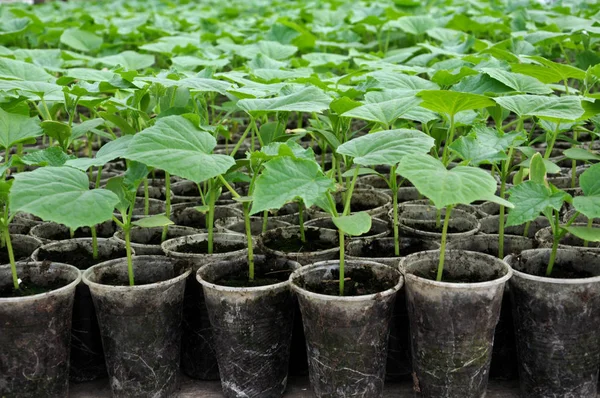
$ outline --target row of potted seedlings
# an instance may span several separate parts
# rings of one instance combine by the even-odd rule
[[[0,266],[0,365],[0,393],[9,396],[67,396],[69,377],[78,382],[108,375],[114,397],[172,396],[178,390],[178,371],[202,380],[220,379],[226,397],[280,397],[286,388],[290,357],[294,368],[306,354],[312,390],[316,396],[382,396],[385,379],[412,376],[415,390],[428,397],[484,396],[490,371],[506,376],[518,369],[523,397],[571,396],[595,398],[599,364],[600,270],[596,243],[600,238],[592,220],[600,216],[600,165],[585,165],[562,190],[549,174],[551,145],[543,153],[521,146],[527,139],[521,128],[511,133],[482,125],[452,143],[452,131],[444,147],[436,149],[433,137],[414,129],[384,130],[352,138],[333,147],[332,166],[323,168],[312,150],[292,140],[271,142],[239,158],[214,152],[217,140],[191,116],[167,116],[135,135],[124,135],[106,144],[92,157],[49,162],[56,146],[39,151],[48,166],[9,175],[11,146],[42,133],[31,119],[14,115],[14,123],[29,133],[5,137],[7,160],[0,186],[2,243],[8,265]],[[174,194],[177,185],[189,195]],[[510,342],[515,339],[519,360]]]

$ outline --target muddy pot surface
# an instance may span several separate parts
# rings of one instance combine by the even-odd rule
[[[350,205],[351,212],[355,212],[364,211],[373,217],[385,216],[391,205],[392,197],[382,192],[371,189],[355,189],[353,192]],[[320,209],[316,208],[312,208],[308,210],[312,218],[332,217],[329,213],[324,212]],[[334,195],[334,198],[338,212],[343,213],[344,205],[342,202],[342,195],[338,193]]]
[[[514,270],[514,275],[509,284],[512,301],[519,362],[521,397],[528,398],[589,398],[596,397],[600,356],[600,266],[600,254],[591,252],[572,249],[558,249],[553,273],[564,274],[568,272],[573,278],[556,278],[543,276],[550,257],[551,249],[536,249],[522,252],[520,256],[508,256],[506,260]]]
[[[176,238],[163,242],[162,247],[167,256],[187,261],[192,265],[192,275],[187,279],[183,308],[182,339],[181,350],[181,368],[184,373],[192,378],[204,380],[219,380],[219,374],[218,365],[214,350],[213,335],[201,285],[195,280],[195,273],[201,266],[213,261],[222,261],[239,258],[245,258],[247,254],[246,237],[239,234],[215,233],[213,239],[217,250],[211,255],[204,253],[192,253],[186,250],[188,244],[194,244],[205,242],[208,238],[208,234],[199,234]]]
[[[181,325],[182,310],[185,281],[191,272],[184,263],[162,256],[137,256],[132,258],[136,285],[129,287],[126,259],[111,260],[94,266],[84,272],[83,281],[89,286],[97,313],[101,332],[110,384],[114,397],[157,397],[171,397],[177,392],[180,355]]]
[[[305,242],[301,241],[300,227],[294,226],[290,227],[278,228],[261,234],[258,238],[258,245],[263,254],[273,257],[287,258],[291,260],[296,261],[303,265],[309,264],[318,261],[332,260],[339,257],[338,231],[328,229],[305,226]]]
[[[161,245],[161,242],[163,227],[142,228],[138,227],[133,227],[130,232],[131,246],[137,255],[164,255]],[[194,228],[176,225],[169,225],[167,235],[167,240],[183,236],[186,236],[205,232]],[[120,243],[125,244],[124,235],[124,231],[120,230],[114,234],[114,239]]]
[[[72,237],[69,228],[62,224],[47,222],[32,227],[29,234],[41,240],[45,244],[56,241],[65,240],[76,238],[84,238],[91,237],[91,229],[88,227],[77,228]],[[112,237],[117,229],[116,224],[111,220],[96,226],[97,238],[108,238]]]
[[[458,250],[447,250],[443,277],[454,282],[435,281],[440,251],[421,252],[405,257],[400,264],[405,273],[407,305],[410,320],[413,366],[415,387],[421,391],[423,397],[440,398],[469,397],[483,397],[486,393],[494,332],[499,317],[505,282],[512,276],[512,269],[501,260],[485,254]]]
[[[76,285],[81,281],[81,273],[75,267],[65,264],[32,261],[17,263],[17,275],[26,283],[32,283],[41,287],[45,287],[46,293],[17,297],[8,297],[0,292],[0,343],[2,347],[0,354],[0,396],[5,397],[27,398],[34,397],[51,398],[68,396],[69,380],[69,361],[71,326],[71,316]],[[1,265],[0,270],[0,291],[11,290],[13,285],[10,265]]]
[[[34,237],[29,235],[11,234],[11,242],[12,244],[14,257],[16,261],[26,261],[31,258],[32,253],[38,248],[42,246],[42,242],[38,239]],[[2,247],[0,250],[0,264],[6,264],[10,262],[6,247]]]
[[[207,214],[198,211],[194,208],[203,204],[200,203],[186,203],[176,204],[172,206],[171,220],[177,225],[181,225],[194,228],[205,229],[207,228],[206,222],[207,218]],[[215,227],[221,227],[238,221],[243,220],[243,214],[240,210],[227,206],[215,206],[214,217]]]
[[[441,238],[442,225],[437,223],[436,219],[438,214],[437,209],[433,206],[427,205],[403,204],[399,206],[399,225],[400,233],[406,235],[426,239],[430,239],[440,242]],[[474,214],[458,209],[453,209],[449,220],[447,238],[449,241],[463,238],[476,234],[480,227],[479,221]],[[445,214],[445,209],[441,209],[440,216],[443,221]]]
[[[541,229],[550,225],[546,217],[542,216],[530,222],[528,226],[524,224],[516,226],[505,227],[504,231],[505,235],[525,236],[529,238],[534,238],[535,234]],[[479,234],[498,234],[499,230],[499,223],[500,217],[497,215],[485,217],[479,220],[480,224]],[[505,221],[508,216],[505,214]]]
[[[259,236],[263,231],[263,226],[264,219],[261,217],[250,217],[251,232],[253,236]],[[224,226],[226,231],[236,233],[245,234],[245,221],[241,220]],[[291,226],[291,224],[287,222],[280,220],[274,219],[268,216],[267,221],[266,230],[271,230],[276,228],[283,227]]]
[[[600,253],[600,242],[588,242],[586,247],[584,240],[569,233],[560,239],[558,247],[564,249],[573,249],[591,251]],[[536,233],[535,238],[540,248],[552,248],[553,236],[551,227],[547,227],[542,229],[541,229]],[[576,227],[587,227],[587,224],[576,223],[572,223],[571,226]]]
[[[389,326],[397,293],[403,283],[403,278],[398,271],[383,264],[373,262],[349,260],[345,262],[345,276],[356,282],[361,281],[357,295],[339,296],[337,277],[339,270],[339,260],[320,262],[303,267],[292,274],[290,278],[293,289],[297,295],[302,313],[309,363],[309,376],[314,396],[327,398],[357,396],[374,398],[383,396],[383,391],[387,353]],[[365,279],[373,282],[371,289],[363,288]],[[327,293],[332,290],[334,295],[315,293],[315,290]],[[345,285],[357,286],[349,281]]]
[[[284,259],[268,259],[263,256],[254,256],[255,284],[248,284],[248,266],[246,257],[211,263],[202,267],[197,273],[197,279],[202,284],[206,303],[214,335],[215,350],[219,365],[221,383],[224,395],[229,398],[243,397],[254,398],[278,398],[282,396],[287,384],[288,370],[294,311],[294,297],[290,288],[289,274],[300,267],[299,263]]]
[[[390,235],[391,231],[390,225],[385,221],[378,218],[371,218],[371,227],[369,231],[359,236],[349,236],[347,240],[367,240],[371,241],[380,239]],[[305,224],[305,226],[312,226],[320,228],[324,228],[333,230],[337,230],[337,228],[330,217],[323,217],[309,220]]]
[[[106,368],[99,326],[89,287],[82,282],[77,285],[72,316],[70,367],[70,379],[75,382],[80,382],[94,380],[106,376]],[[32,258],[36,261],[61,261],[74,266],[83,271],[96,264],[110,260],[125,257],[126,253],[125,245],[113,240],[98,238],[98,259],[93,259],[92,241],[89,237],[69,240],[63,240],[42,246],[33,253]]]

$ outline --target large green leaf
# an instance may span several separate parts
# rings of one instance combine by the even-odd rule
[[[211,153],[216,145],[216,139],[209,133],[200,129],[183,116],[168,116],[158,120],[155,125],[146,129],[135,135],[128,147],[126,158],[146,164],[151,167],[162,169],[174,175],[199,183],[208,179],[224,173],[236,163],[231,156],[213,154]]]
[[[535,78],[527,75],[516,73],[512,73],[501,69],[493,68],[482,68],[481,71],[486,74],[518,92],[532,94],[550,94],[554,91],[549,87]]]
[[[408,129],[398,129],[377,132],[353,139],[348,141],[337,148],[339,154],[350,156],[353,158],[354,163],[366,166],[383,165],[388,165],[392,166],[398,164],[403,157],[410,154],[423,153],[427,153],[434,144],[434,139],[418,130]]]
[[[369,75],[376,79],[381,84],[377,86],[386,90],[405,90],[408,92],[416,92],[422,90],[435,90],[440,89],[438,85],[430,81],[417,76],[409,75],[401,73],[383,70],[370,73]]]
[[[494,178],[484,170],[468,166],[458,166],[447,171],[442,162],[429,155],[414,154],[405,157],[401,160],[398,169],[399,174],[408,179],[417,189],[423,195],[430,199],[438,209],[451,205],[462,204],[469,204],[478,200],[489,200],[512,207],[510,204],[495,195],[497,184]]]
[[[332,221],[338,228],[340,230],[349,235],[354,236],[358,236],[368,232],[371,228],[372,221],[369,214],[365,212],[359,212],[345,216],[332,217]]]
[[[583,173],[579,178],[579,184],[585,196],[576,196],[573,200],[573,204],[576,210],[583,214],[590,219],[600,217],[600,163],[599,163],[592,166]]]
[[[567,231],[585,241],[600,242],[600,228],[574,226],[570,226],[565,228]]]
[[[490,98],[480,95],[460,92],[441,90],[423,90],[417,95],[423,99],[423,101],[420,106],[436,112],[453,116],[462,111],[484,108],[494,106],[494,102]]]
[[[386,24],[386,27],[391,28],[396,28],[401,30],[406,33],[414,35],[422,35],[428,30],[437,26],[436,21],[432,17],[424,15],[416,15],[412,16],[404,16],[397,19]]]
[[[542,213],[549,209],[560,210],[567,194],[561,191],[555,192],[550,188],[543,184],[532,180],[527,180],[509,190],[510,197],[509,201],[514,205],[514,209],[509,212],[506,226],[520,225],[527,222],[535,219]]]
[[[89,52],[97,50],[102,46],[103,42],[102,37],[98,36],[91,32],[75,28],[72,28],[64,30],[60,38],[60,42],[76,50],[84,52]]]
[[[75,156],[66,154],[60,147],[50,147],[42,150],[31,152],[19,158],[13,156],[13,162],[31,166],[62,166],[68,161],[75,158]]]
[[[581,148],[570,148],[564,151],[563,150],[563,155],[570,159],[587,161],[596,160],[596,161],[600,160],[600,156],[592,152],[592,151]]]
[[[94,158],[83,158],[73,159],[66,162],[67,165],[82,170],[86,170],[92,166],[97,167],[102,166],[111,161],[120,157],[124,157],[127,152],[130,143],[133,139],[133,135],[125,135],[107,143],[100,148]]]
[[[0,58],[0,78],[11,80],[19,80],[35,82],[35,81],[44,82],[49,82],[53,80],[53,77],[42,68],[27,62],[5,58]]]
[[[573,96],[564,96],[560,97],[550,96],[526,95],[516,95],[494,98],[497,103],[504,108],[513,112],[519,116],[534,116],[545,119],[554,120],[577,120],[584,112],[580,99]]]
[[[334,181],[330,178],[325,176],[316,162],[311,160],[288,157],[277,157],[266,163],[262,172],[256,180],[253,195],[252,214],[271,209],[279,209],[285,204],[300,198],[308,208],[313,205],[329,191],[333,190],[335,186]]]
[[[114,55],[98,58],[97,57],[97,62],[106,65],[110,67],[115,67],[119,65],[127,69],[134,70],[144,69],[150,67],[154,64],[155,60],[154,55],[145,54],[141,54],[134,51],[124,51],[124,52]]]
[[[321,112],[329,108],[329,104],[332,99],[321,90],[313,86],[310,86],[288,95],[281,95],[275,98],[261,99],[245,99],[238,101],[237,106],[241,109],[249,113],[264,111],[286,111],[309,112]]]
[[[118,197],[113,193],[104,189],[98,189],[90,190],[88,177],[83,171],[64,166],[62,167],[46,167],[37,169],[33,171],[16,174],[10,196],[10,209],[12,213],[21,212],[31,213],[47,221],[51,221],[63,224],[73,229],[83,226],[92,226],[111,219],[115,206],[118,202]]]
[[[525,137],[519,133],[504,133],[494,128],[489,128],[482,125],[476,125],[467,136],[462,136],[455,141],[450,145],[450,149],[459,155],[462,159],[468,161],[472,166],[477,166],[483,163],[489,163],[493,164],[508,159],[506,152],[511,146],[517,145],[525,141]]]
[[[377,103],[369,103],[352,109],[342,114],[341,116],[354,118],[381,123],[383,125],[387,127],[391,125],[395,120],[401,117],[414,108],[418,106],[421,101],[419,98],[408,96],[410,97],[399,98]]]
[[[9,113],[0,108],[0,148],[6,149],[11,147],[16,144],[31,138],[34,138],[43,134],[43,131],[39,123],[39,119],[36,117],[31,118],[20,114]]]

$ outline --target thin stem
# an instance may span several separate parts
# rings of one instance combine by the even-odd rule
[[[304,223],[304,204],[302,200],[299,200],[299,224],[301,240],[302,242],[306,242],[305,236]]]
[[[444,166],[448,166],[448,158],[449,148],[453,141],[454,136],[455,132],[454,119],[454,115],[450,115],[449,120],[450,118],[450,124],[448,132],[448,138],[445,142],[444,145],[442,163],[443,161]]]
[[[97,233],[95,225],[90,228],[91,232],[92,238],[92,242],[93,258],[95,261],[98,257],[98,248]]]
[[[134,275],[132,259],[132,252],[131,247],[130,234],[131,224],[127,224],[124,229],[124,233],[125,237],[126,247],[127,263],[128,269],[129,285],[134,286],[135,284],[134,279]]]
[[[209,209],[207,218],[206,225],[208,231],[208,235],[207,250],[208,254],[213,254],[213,246],[214,224],[214,220],[215,202],[216,200],[214,192],[212,180],[209,180],[209,193],[208,191],[209,199]]]
[[[555,144],[556,139],[558,135],[560,126],[560,120],[557,122],[555,131],[552,137],[550,142],[547,147],[544,155],[544,159],[549,159],[550,156],[552,151]]]
[[[390,174],[390,187],[392,191],[393,207],[393,221],[394,247],[395,257],[400,255],[399,227],[398,222],[398,191],[396,177],[396,167],[395,165],[391,167]]]
[[[234,156],[237,152],[241,146],[248,134],[251,130],[252,126],[251,124],[254,123],[254,120],[251,116],[251,121],[235,146],[230,153],[230,156]]]
[[[340,252],[339,267],[339,295],[344,297],[344,292],[345,288],[344,284],[345,280],[345,262],[344,258],[345,252],[344,254],[345,249],[344,238],[345,238],[344,233],[341,229],[338,229],[339,237]]]
[[[440,255],[437,272],[436,281],[441,281],[443,273],[444,266],[446,245],[447,235],[448,226],[452,209],[452,205],[446,206],[446,212],[443,227],[442,234],[440,251]]]
[[[171,199],[170,178],[170,174],[165,171],[165,193],[166,197],[165,202],[165,212],[166,216],[170,219],[171,215]],[[161,241],[163,242],[167,239],[168,229],[169,225],[165,225],[162,232]]]
[[[589,218],[587,223],[587,227],[590,228],[591,228],[593,223],[593,219],[591,218]],[[585,248],[589,246],[589,241],[585,240],[583,244]]]
[[[523,235],[524,237],[528,237],[529,235],[529,231],[531,223],[531,221],[527,221],[529,222],[526,222]]]
[[[95,182],[95,188],[98,188],[100,185],[101,178],[102,172],[102,166],[99,166],[97,172],[97,174]],[[92,170],[92,168],[89,169]]]
[[[576,178],[577,180],[576,172],[577,162],[573,158],[571,165],[571,188],[575,188],[576,186]],[[573,137],[575,141],[577,141],[578,135],[576,129],[573,133]],[[573,145],[574,148],[577,145]]]
[[[268,223],[268,210],[264,210],[263,215],[262,231],[263,233],[267,231]]]
[[[149,215],[149,186],[148,179],[146,176],[144,179],[144,215]]]
[[[249,212],[250,202],[244,202],[243,205],[245,225],[245,229],[247,241],[248,253],[249,280],[251,281],[254,280],[255,271],[254,266],[253,242],[252,238],[251,225]]]
[[[346,198],[343,213],[344,216],[349,214],[351,209],[351,199],[356,182],[358,176],[359,168],[355,166],[355,170],[350,184],[350,187],[346,194]]]
[[[19,284],[16,266],[13,249],[9,231],[9,227],[8,223],[2,226],[3,234],[9,258],[11,269],[13,284],[15,291],[19,289]]]
[[[221,183],[231,192],[232,196],[236,198],[240,198],[241,197],[230,184],[226,181],[222,175],[219,175],[218,177]]]

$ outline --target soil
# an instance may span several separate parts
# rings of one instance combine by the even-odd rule
[[[496,280],[501,277],[501,274],[498,272],[493,275],[489,276],[477,275],[464,275],[458,276],[450,275],[448,271],[444,270],[442,274],[442,282],[453,283],[478,283]],[[427,272],[415,272],[414,274],[419,277],[426,279],[435,281],[437,274],[437,267],[433,267]]]
[[[369,267],[362,267],[348,270],[345,273],[344,296],[356,296],[374,294],[382,292],[391,288],[395,285],[395,281],[391,279],[378,279]],[[313,283],[305,283],[299,281],[300,285],[311,292],[334,296],[339,296],[339,270],[332,270],[332,279]]]
[[[19,251],[14,247],[13,246],[15,261],[19,261],[26,260],[30,257],[32,252],[31,251],[23,252]],[[1,249],[0,250],[0,264],[9,264],[10,262],[9,258],[8,253],[5,247]]]
[[[200,254],[208,254],[208,241],[203,241],[201,242],[196,242],[183,244],[177,247],[177,252],[183,253]],[[226,253],[235,251],[243,249],[246,247],[246,243],[241,243],[233,242],[225,244],[217,242],[213,242],[213,253]]]
[[[70,282],[62,280],[56,281],[52,283],[43,285],[38,285],[33,283],[27,279],[23,279],[18,290],[15,290],[12,284],[0,288],[0,297],[7,298],[25,297],[49,292],[57,289],[67,285]]]
[[[255,272],[255,278],[251,281],[249,280],[247,270],[240,274],[230,275],[216,281],[215,284],[223,286],[244,288],[245,287],[255,287],[273,285],[287,280],[292,272],[292,270],[274,270],[276,271],[259,272]]]
[[[417,230],[422,231],[436,233],[440,233],[441,235],[443,228],[443,226],[437,227],[433,223],[431,226],[427,224],[418,224],[414,225],[406,225]],[[447,233],[462,233],[467,232],[463,229],[457,228],[449,226],[448,225]]]
[[[62,240],[66,240],[74,238],[91,238],[91,232],[88,228],[84,229],[79,228],[75,230],[73,237],[71,237],[70,232],[66,231],[58,231],[55,233],[44,237],[45,239],[58,241]],[[112,234],[103,234],[99,231],[97,231],[97,238],[108,238],[112,237]]]
[[[375,208],[380,206],[377,205],[371,205],[360,203],[353,203],[351,202],[350,208],[352,213],[356,212],[373,210]],[[340,203],[339,203],[335,205],[338,212],[339,214],[343,213],[344,209],[344,204]]]
[[[135,243],[147,245],[161,245],[162,241],[162,231],[157,231],[153,232],[149,239],[143,239],[138,240],[132,239],[132,242]],[[166,237],[167,241],[169,239],[175,238],[181,236],[179,235],[172,235],[169,230]]]
[[[279,238],[281,239],[269,241],[266,246],[271,249],[287,253],[304,252],[313,252],[336,248],[338,243],[334,242],[326,241],[320,239],[320,231],[316,230],[305,230],[305,243],[300,239],[300,235],[294,236],[287,239]]]
[[[366,245],[361,248],[361,257],[374,258],[391,258],[396,257],[393,246],[382,245],[376,240]],[[412,242],[407,246],[403,246],[401,240],[400,249],[400,256],[406,256],[415,253],[431,249],[422,241]]]
[[[43,249],[40,249],[38,253],[38,260],[43,261],[47,260],[55,262],[69,264],[74,266],[81,270],[85,270],[92,266],[105,261],[126,257],[126,249],[114,249],[107,255],[99,255],[98,259],[94,260],[92,257],[92,253],[88,251],[85,247],[78,245],[75,249],[68,251],[55,251]]]

